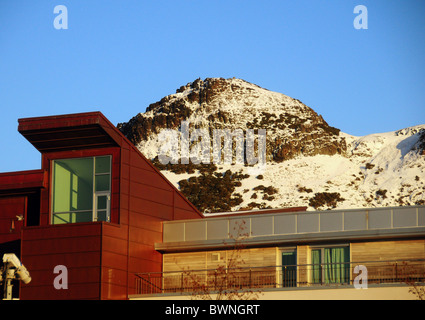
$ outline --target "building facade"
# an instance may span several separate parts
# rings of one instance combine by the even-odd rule
[[[231,297],[233,290],[246,291],[248,296],[256,291],[261,294],[256,298],[274,299],[303,298],[316,299],[324,297],[342,299],[419,298],[408,290],[425,283],[425,207],[421,206],[321,211],[268,212],[263,210],[256,214],[227,215],[197,220],[168,221],[163,223],[163,240],[155,245],[156,250],[163,253],[163,273],[143,273],[138,275],[138,295],[131,297],[137,299],[189,297],[198,299],[204,294],[213,296],[226,290]]]
[[[41,170],[0,174],[0,253],[15,253],[30,272],[32,280],[28,285],[20,285],[19,299],[125,299],[134,292],[134,273],[162,270],[162,256],[153,246],[162,239],[162,220],[199,219],[202,215],[100,112],[88,113],[24,119],[20,119],[18,130],[41,154]],[[53,284],[58,274],[54,273],[56,266],[66,266],[68,284],[67,289],[56,289]]]

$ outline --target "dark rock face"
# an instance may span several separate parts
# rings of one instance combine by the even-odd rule
[[[294,158],[299,155],[311,156],[319,154],[327,155],[344,154],[348,149],[344,138],[339,136],[339,130],[328,125],[325,120],[312,109],[298,100],[274,93],[239,79],[208,78],[204,80],[198,79],[193,82],[179,88],[174,95],[170,95],[150,105],[143,114],[138,114],[128,122],[119,124],[118,128],[137,146],[153,135],[157,134],[163,129],[178,129],[182,121],[193,117],[202,118],[206,121],[196,127],[207,127],[210,133],[215,129],[267,129],[267,156],[268,160],[279,162]],[[267,108],[261,107],[264,100]]]
[[[165,98],[158,102],[151,104],[146,111],[154,110],[159,113],[152,118],[146,117],[142,114],[139,114],[134,117],[128,122],[118,124],[118,128],[133,144],[137,145],[142,141],[147,140],[150,135],[159,133],[164,128],[174,129],[179,127],[181,122],[189,117],[192,112],[190,108],[186,107],[183,101],[178,101],[174,102],[170,105],[163,105]]]
[[[425,156],[425,130],[423,130],[420,134],[419,140],[418,141],[416,145],[416,147],[418,151],[418,153]]]

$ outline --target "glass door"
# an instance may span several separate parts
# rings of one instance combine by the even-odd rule
[[[282,286],[285,287],[296,287],[297,285],[297,268],[296,253],[295,251],[291,251],[289,252],[282,252]]]
[[[110,196],[109,192],[105,193],[96,193],[95,196],[95,208],[94,221],[104,221],[109,222],[110,220]]]

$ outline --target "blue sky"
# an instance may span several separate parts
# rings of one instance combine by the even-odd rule
[[[8,155],[0,158],[0,172],[36,169],[40,168],[40,155],[17,131],[17,118],[94,111],[101,111],[115,124],[127,121],[139,112],[144,112],[147,106],[195,79],[208,77],[241,78],[270,90],[280,92],[300,100],[323,116],[329,124],[347,133],[359,136],[372,133],[392,131],[419,124],[425,124],[425,0],[268,0],[264,1],[238,0],[150,0],[73,0],[0,0],[0,143],[2,152]],[[53,11],[56,5],[66,5],[68,12],[68,30],[56,30],[52,22],[57,15]],[[368,30],[358,30],[352,25],[356,15],[353,11],[357,5],[365,5],[368,10]]]

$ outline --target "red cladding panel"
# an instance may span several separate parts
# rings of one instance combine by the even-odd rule
[[[97,223],[91,224],[75,224],[25,228],[22,234],[22,261],[29,271],[33,279],[29,284],[21,286],[21,299],[25,300],[44,299],[100,299],[100,293],[101,241],[102,224]],[[59,275],[53,272],[58,264],[66,267],[68,271],[68,289],[57,290],[53,285],[55,277]]]
[[[20,236],[21,229],[23,225],[23,220],[19,220],[18,216],[26,217],[27,197],[25,196],[12,196],[10,197],[0,197],[0,246],[4,243],[19,240]],[[1,253],[7,253],[5,252],[0,252]],[[1,246],[0,249],[2,251]]]
[[[162,255],[154,249],[155,243],[162,241],[162,220],[204,218],[197,209],[123,136],[121,132],[99,112],[27,119],[19,119],[19,130],[42,154],[42,167],[44,171],[34,172],[34,186],[42,185],[40,207],[40,227],[23,228],[22,237],[22,251],[23,263],[29,268],[34,280],[28,285],[22,286],[21,299],[125,299],[130,294],[134,293],[134,278],[136,273],[162,271]],[[113,154],[111,213],[111,223],[88,223],[50,226],[50,188],[47,184],[51,178],[51,161],[55,159],[95,156],[106,154]],[[69,275],[69,290],[57,290],[52,286],[56,275],[53,271],[56,265],[64,265],[68,267]],[[29,186],[30,178],[25,181]]]

